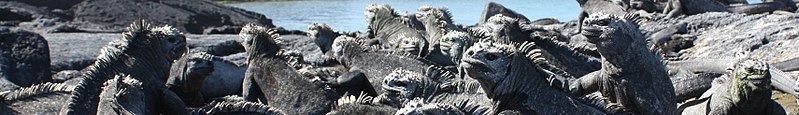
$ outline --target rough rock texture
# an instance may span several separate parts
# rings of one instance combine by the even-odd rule
[[[38,34],[22,30],[16,29],[0,28],[0,54],[5,60],[0,61],[0,65],[4,66],[2,72],[4,73],[0,73],[0,79],[5,79],[19,86],[25,87],[36,84],[52,80],[49,66],[50,62],[48,43],[43,37]]]
[[[71,70],[80,70],[93,63],[95,59],[99,54],[100,49],[107,44],[112,41],[121,37],[119,34],[99,34],[77,33],[59,33],[55,34],[43,34],[44,38],[49,42],[50,54],[53,58],[51,59],[52,63],[50,65],[52,71]]]
[[[212,1],[202,0],[198,1],[194,0],[176,0],[158,1],[136,0],[69,0],[47,1],[13,0],[0,2],[0,12],[5,18],[0,21],[8,21],[14,23],[21,23],[18,25],[26,29],[39,30],[42,32],[67,32],[74,31],[97,32],[120,32],[124,30],[128,23],[141,19],[152,22],[157,25],[170,24],[182,31],[190,33],[199,34],[209,31],[206,33],[223,33],[232,31],[237,32],[243,24],[254,23],[274,27],[271,21],[263,15],[237,8],[216,3]]]
[[[681,55],[686,58],[719,57],[731,57],[735,56],[736,51],[730,51],[730,49],[736,49],[753,51],[750,54],[755,58],[763,60],[769,63],[775,63],[799,57],[799,44],[799,39],[795,39],[799,36],[799,25],[795,24],[799,22],[799,15],[795,14],[791,15],[761,15],[763,14],[753,15],[727,14],[729,16],[725,18],[734,21],[726,25],[710,30],[696,33],[697,38],[694,42],[695,46],[688,49]]]
[[[122,36],[118,34],[94,33],[51,33],[49,34],[43,34],[44,38],[48,41],[51,50],[50,54],[52,58],[53,56],[51,65],[52,71],[56,72],[64,70],[79,70],[84,68],[94,62],[95,58],[99,55],[99,50],[108,43]],[[186,35],[189,48],[195,49],[211,49],[206,51],[211,54],[222,56],[243,52],[243,49],[235,49],[242,46],[238,45],[231,45],[229,42],[235,41],[237,37],[234,35]]]

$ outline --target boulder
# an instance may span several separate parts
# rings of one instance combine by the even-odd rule
[[[34,30],[38,32],[50,33],[57,32],[122,32],[132,22],[139,20],[145,20],[155,25],[161,25],[168,24],[182,31],[195,34],[210,33],[238,33],[237,29],[246,24],[253,23],[270,27],[274,27],[271,20],[260,14],[206,0],[167,0],[163,1],[141,0],[59,0],[51,1],[29,0],[10,0],[8,1],[0,1],[0,12],[3,16],[0,21],[5,23],[12,22],[21,22],[18,27],[28,30]]]
[[[48,43],[43,37],[38,34],[32,32],[16,29],[0,28],[0,56],[5,59],[1,59],[0,63],[3,67],[1,69],[3,73],[1,77],[19,86],[27,87],[34,84],[38,84],[44,82],[51,81],[50,63],[50,59]]]

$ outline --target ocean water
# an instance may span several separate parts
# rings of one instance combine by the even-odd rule
[[[469,1],[457,0],[398,0],[386,1],[364,0],[302,0],[298,1],[262,2],[251,2],[227,4],[228,5],[245,9],[263,14],[272,19],[275,25],[294,30],[307,30],[307,26],[314,23],[324,23],[339,31],[366,31],[367,24],[363,14],[365,7],[371,4],[388,4],[399,13],[406,12],[415,13],[416,9],[423,5],[429,5],[435,7],[445,7],[452,13],[454,22],[462,24],[471,25],[476,23],[485,5],[492,1],[480,0],[473,0]],[[529,19],[534,20],[544,18],[555,18],[564,21],[574,20],[577,16],[579,11],[579,6],[577,2],[573,0],[495,0],[495,2],[524,15]],[[761,0],[746,0],[750,3],[759,3]]]
[[[367,27],[364,12],[365,7],[371,4],[388,4],[399,13],[406,12],[415,13],[420,6],[424,5],[447,8],[452,13],[454,22],[462,24],[471,25],[476,23],[485,5],[492,1],[461,1],[439,0],[407,0],[385,1],[343,0],[323,0],[317,1],[313,0],[311,1],[294,1],[272,2],[251,2],[228,4],[228,5],[245,9],[263,14],[272,19],[275,25],[294,30],[307,30],[307,26],[314,23],[325,23],[335,30],[342,31],[365,31]],[[524,15],[531,20],[543,18],[556,18],[562,21],[573,20],[578,14],[579,10],[579,6],[576,1],[572,0],[502,0],[500,1],[493,1]]]

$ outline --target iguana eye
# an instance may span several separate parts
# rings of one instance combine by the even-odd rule
[[[609,22],[607,21],[609,20],[599,20],[597,23],[597,25],[602,26],[607,26]]]

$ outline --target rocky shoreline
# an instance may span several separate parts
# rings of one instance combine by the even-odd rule
[[[535,108],[514,108],[510,105],[501,106],[484,103],[500,103],[486,91],[470,91],[466,84],[472,82],[480,90],[486,81],[471,78],[473,74],[464,73],[469,66],[461,65],[461,55],[445,57],[444,61],[457,61],[444,63],[437,56],[434,52],[449,48],[463,47],[463,51],[475,50],[466,38],[443,39],[459,32],[478,39],[470,42],[477,46],[490,39],[509,44],[523,44],[517,41],[537,42],[535,47],[548,53],[528,60],[544,59],[549,66],[536,62],[534,66],[545,70],[532,69],[528,71],[553,71],[547,81],[555,89],[563,87],[556,85],[560,76],[566,87],[561,92],[569,97],[582,97],[571,93],[568,82],[575,82],[566,75],[579,78],[595,70],[567,70],[575,68],[593,68],[582,65],[567,65],[572,63],[590,64],[595,62],[568,62],[578,56],[587,57],[589,61],[603,60],[596,45],[590,41],[594,35],[587,33],[574,33],[587,28],[578,26],[580,19],[566,22],[553,19],[528,19],[510,9],[495,3],[488,3],[477,25],[454,25],[444,11],[436,11],[425,5],[415,14],[406,14],[388,13],[398,17],[400,26],[392,26],[394,31],[419,32],[422,43],[406,43],[411,37],[394,33],[382,33],[375,27],[390,25],[385,23],[370,24],[370,31],[345,33],[334,31],[336,27],[324,27],[316,24],[310,25],[308,30],[286,30],[277,28],[265,15],[204,0],[198,1],[176,0],[168,1],[82,0],[62,0],[51,2],[13,0],[0,2],[0,38],[0,54],[0,98],[0,114],[53,114],[63,112],[72,90],[50,92],[31,100],[13,100],[10,95],[15,91],[49,82],[80,86],[89,66],[94,65],[103,48],[113,41],[125,37],[121,32],[129,32],[130,23],[141,19],[154,26],[170,25],[185,38],[185,47],[190,51],[179,55],[188,56],[192,53],[202,52],[223,60],[214,63],[228,63],[238,68],[277,68],[269,71],[286,74],[284,70],[293,70],[288,75],[275,77],[269,72],[261,77],[243,73],[230,73],[237,77],[208,75],[202,77],[204,84],[237,81],[247,88],[247,80],[252,80],[260,90],[272,92],[280,96],[293,96],[321,101],[310,102],[299,99],[276,99],[272,95],[253,102],[243,90],[231,95],[243,97],[201,97],[202,106],[187,106],[195,101],[186,100],[186,90],[166,86],[185,102],[187,111],[210,113],[217,108],[213,105],[234,102],[259,109],[252,113],[321,114],[396,113],[415,114],[500,114],[504,113],[527,114],[552,112]],[[710,87],[720,80],[729,79],[725,70],[740,60],[755,59],[769,64],[769,101],[776,101],[786,114],[799,114],[798,96],[799,92],[799,60],[799,15],[796,11],[796,1],[792,5],[785,5],[777,10],[753,13],[707,11],[693,14],[690,5],[683,5],[684,13],[673,16],[665,10],[662,2],[644,2],[642,6],[625,6],[633,3],[620,3],[599,8],[625,7],[627,15],[610,15],[635,23],[650,50],[657,51],[662,58],[672,82],[682,80],[679,72],[686,71],[695,77],[713,77],[705,84],[691,84],[706,90],[687,101],[682,100],[675,105],[684,106],[721,90]],[[402,76],[414,76],[413,71],[422,76],[444,80],[433,82],[443,84],[432,92],[441,90],[447,93],[414,98],[402,97],[430,90],[396,89],[396,82],[422,83],[424,79],[406,78]],[[253,48],[246,37],[267,37],[279,47],[275,54],[260,54],[286,63],[252,59]],[[369,60],[347,60],[335,51],[335,47],[355,48],[359,52],[378,52],[367,56],[382,55]],[[401,62],[390,67],[408,64],[414,67],[388,68],[392,71],[362,69],[383,67],[388,65],[356,66],[357,62],[382,63],[406,59],[420,60],[425,65],[412,65],[417,62]],[[378,95],[344,91],[353,90],[369,92],[370,82],[384,83],[382,87],[373,87]],[[434,28],[425,20],[436,15],[446,28]],[[336,46],[339,40],[365,46]],[[442,70],[415,71],[416,66],[438,68]],[[168,76],[157,77],[169,85],[175,72]],[[632,112],[605,108],[600,113]],[[246,24],[252,24],[269,30],[256,31]],[[309,108],[308,104],[320,107],[309,110],[292,110],[292,108]],[[377,82],[372,78],[374,73],[385,73]],[[257,83],[269,83],[278,82],[283,85],[259,86]],[[250,64],[254,62],[273,64],[265,67]],[[367,6],[367,13],[383,10]],[[746,4],[742,5],[724,4],[729,7],[745,8]],[[376,20],[379,14],[371,14],[366,19]],[[402,69],[408,69],[409,73],[397,76]],[[589,16],[585,22],[598,21]],[[308,92],[322,92],[325,94],[302,94]],[[283,78],[297,74],[301,78]],[[420,84],[412,88],[430,88]],[[411,94],[393,94],[410,90]],[[292,91],[289,89],[310,89],[314,90]],[[179,85],[191,86],[185,80]],[[398,102],[394,98],[410,98]],[[585,11],[592,15],[600,11]],[[386,40],[397,37],[398,42]],[[523,50],[521,45],[511,49]],[[224,88],[207,89],[213,92]],[[443,44],[447,40],[456,45]],[[683,90],[674,82],[676,90]],[[32,111],[39,106],[43,111]],[[179,65],[177,59],[170,65]],[[711,68],[711,66],[726,66],[723,68]],[[293,69],[278,68],[284,65]],[[190,70],[185,70],[188,80]],[[610,102],[605,102],[595,106],[602,106]],[[464,40],[456,43],[453,39]],[[518,104],[525,107],[531,104]],[[496,16],[510,17],[500,19]]]

